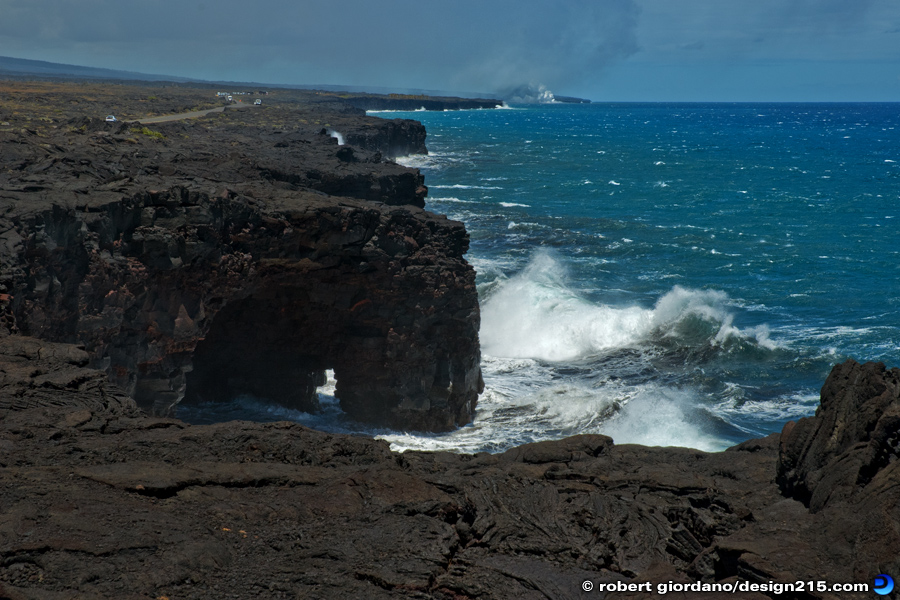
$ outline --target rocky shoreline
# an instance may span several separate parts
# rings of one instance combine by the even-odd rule
[[[0,398],[0,598],[134,598],[647,598],[647,593],[582,592],[582,583],[707,582],[785,582],[872,583],[875,574],[898,572],[900,508],[897,459],[900,418],[900,369],[850,362],[836,366],[824,386],[819,414],[787,426],[782,434],[747,442],[721,453],[615,444],[605,436],[590,435],[522,446],[501,454],[391,453],[386,442],[314,431],[290,422],[264,424],[236,422],[202,426],[147,416],[100,372],[87,369],[88,354],[76,347],[9,336],[0,341],[3,394]],[[870,598],[871,593],[823,592],[810,589],[778,596],[743,592],[739,598]],[[679,598],[725,598],[726,594],[667,594]]]
[[[98,120],[114,100],[124,119],[145,115],[148,102],[165,112],[184,112],[206,103],[207,90],[15,83],[0,106],[0,280],[0,597],[18,599],[117,598],[647,598],[658,594],[601,591],[607,583],[808,583],[789,593],[669,593],[675,598],[872,598],[872,593],[821,590],[807,582],[868,583],[880,572],[900,576],[900,369],[849,361],[835,367],[824,386],[818,414],[720,453],[616,444],[605,436],[589,435],[522,446],[500,454],[392,453],[383,441],[313,431],[294,423],[224,423],[193,427],[170,417],[176,402],[215,399],[245,390],[311,411],[323,368],[334,368],[343,409],[360,420],[402,428],[445,430],[470,421],[480,389],[477,300],[464,226],[422,209],[427,192],[420,174],[384,158],[424,150],[425,131],[416,121],[370,119],[341,99],[303,92],[272,97],[263,106],[148,127]]]

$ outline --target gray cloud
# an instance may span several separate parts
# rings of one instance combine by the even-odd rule
[[[766,15],[773,23],[802,24],[806,30],[845,30],[863,22],[875,4],[875,0],[783,0],[775,5]]]
[[[200,78],[303,84],[333,84],[487,92],[529,84],[544,84],[558,94],[593,96],[626,89],[651,90],[653,97],[664,94],[653,80],[687,81],[680,71],[704,85],[741,64],[794,65],[789,80],[812,76],[803,61],[837,64],[900,61],[900,49],[893,34],[900,23],[900,4],[893,0],[568,0],[563,3],[546,0],[458,0],[450,4],[423,0],[215,0],[78,0],[0,0],[0,55]]]
[[[83,0],[77,3],[63,0],[0,0],[0,41],[3,47],[41,53],[22,57],[54,60],[89,63],[93,66],[171,72],[176,75],[240,79],[266,79],[297,83],[335,83],[429,87],[488,90],[530,82],[562,85],[597,76],[609,64],[635,52],[639,10],[634,0],[571,0],[566,3],[531,0],[495,0],[489,3],[462,0],[449,4],[405,0],[377,3],[366,0],[323,1],[248,0],[146,0],[137,4],[110,0]]]
[[[694,50],[699,42],[704,45],[703,52],[691,52],[689,60],[735,61],[746,59],[797,60],[858,60],[900,56],[900,48],[883,38],[885,23],[896,23],[900,15],[900,4],[889,0],[758,0],[752,2],[725,0],[714,2],[706,0],[686,0],[675,3],[668,0],[639,0],[643,10],[640,38],[648,53],[660,56],[679,50]]]

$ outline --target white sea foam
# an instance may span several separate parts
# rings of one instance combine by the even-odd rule
[[[427,200],[430,202],[456,203],[467,204],[474,204],[476,201],[465,200],[455,197],[431,197]]]
[[[492,190],[499,190],[504,188],[496,186],[483,186],[471,185],[455,184],[453,185],[433,185],[429,186],[429,189],[469,189]]]
[[[520,444],[586,433],[610,434],[616,443],[640,443],[650,445],[691,447],[709,451],[723,450],[729,443],[697,427],[697,393],[650,383],[635,386],[613,381],[594,385],[573,382],[546,384],[549,373],[538,363],[524,359],[502,359],[486,356],[483,362],[487,386],[480,398],[475,421],[470,425],[445,434],[382,433],[379,437],[390,442],[392,450],[445,450],[469,452],[502,451]]]
[[[530,205],[517,203],[507,202],[500,202],[500,205],[507,208],[512,207],[530,207]]]
[[[547,226],[532,222],[516,222],[510,221],[507,227],[508,230],[530,230],[536,228],[546,228]]]
[[[413,154],[394,158],[395,162],[406,167],[422,169],[435,169],[439,170],[453,164],[465,163],[469,161],[465,154],[446,153],[436,152],[430,152],[427,154]]]
[[[410,155],[395,157],[394,161],[403,166],[414,168],[420,168],[434,167],[437,165],[438,159],[435,155],[431,154],[426,155]]]
[[[748,417],[755,421],[776,423],[807,416],[813,412],[819,403],[820,397],[816,390],[798,391],[787,396],[766,400],[744,400],[745,393],[742,387],[730,383],[728,392],[722,402],[713,407],[714,412],[732,422],[744,420]],[[754,435],[758,435],[763,432],[750,431]]]
[[[618,444],[632,443],[653,446],[672,446],[689,447],[707,451],[719,451],[731,444],[705,431],[699,426],[697,415],[701,410],[697,405],[696,394],[691,391],[651,385],[637,387],[633,396],[621,409],[598,427],[598,432],[610,436]]]

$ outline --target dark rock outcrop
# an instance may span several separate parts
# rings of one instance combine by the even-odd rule
[[[887,370],[883,363],[860,363],[850,360],[833,368],[822,389],[821,403],[814,418],[805,418],[786,427],[782,435],[778,469],[778,482],[786,493],[804,502],[813,512],[819,512],[830,504],[837,504],[850,499],[873,482],[877,475],[900,459],[900,368]]]
[[[341,127],[341,120],[337,121],[336,128],[343,129],[346,133],[342,134],[347,144],[372,151],[379,151],[389,158],[415,154],[427,154],[427,149],[425,145],[426,133],[421,123],[406,119],[391,119],[372,127],[349,126]]]
[[[121,389],[110,383],[105,373],[88,367],[90,356],[83,348],[68,344],[57,344],[22,336],[0,336],[0,411],[19,411],[38,410],[50,414],[56,414],[68,424],[83,417],[86,421],[96,415],[137,417],[141,414],[134,402]]]
[[[155,129],[127,124],[75,123],[63,131],[41,133],[21,130],[2,139],[4,169],[0,170],[0,292],[7,330],[52,341],[83,344],[93,367],[103,369],[150,414],[169,415],[186,393],[193,399],[227,400],[239,393],[253,393],[305,411],[318,409],[315,390],[325,368],[335,369],[338,394],[345,412],[360,420],[408,429],[445,430],[470,422],[481,385],[477,336],[479,317],[473,270],[463,259],[469,240],[462,224],[422,211],[425,190],[420,173],[380,159],[407,132],[415,149],[425,138],[420,126],[305,108],[235,111],[196,121],[154,125]],[[341,146],[321,126],[332,118],[369,147]]]
[[[595,584],[594,597],[646,599],[660,594],[599,591],[599,584],[632,583],[729,584],[796,586],[793,590],[666,594],[678,598],[743,598],[864,599],[872,592],[832,590],[833,584],[872,584],[875,575],[900,570],[898,460],[888,460],[850,495],[832,495],[817,513],[782,493],[776,480],[788,454],[795,456],[792,429],[713,454],[687,449],[616,445],[606,436],[588,435],[522,446],[501,454],[391,453],[386,442],[312,431],[294,423],[189,425],[174,420],[137,417],[123,404],[85,406],[83,398],[55,389],[51,405],[0,402],[0,595],[11,598],[126,597],[214,598],[223,596],[282,598],[581,598],[583,580]],[[831,419],[830,414],[852,415],[858,408],[886,425],[897,400],[877,415],[883,391],[893,385],[895,375],[876,366],[839,365],[824,391],[822,413],[805,421],[823,436],[847,432],[827,464],[841,467],[872,440],[871,431]],[[20,366],[4,383],[22,389],[42,385],[27,373],[39,361],[50,370],[78,368],[83,356],[77,348],[61,347],[45,358],[0,348],[0,364],[15,355]],[[85,373],[82,380],[103,382]]]

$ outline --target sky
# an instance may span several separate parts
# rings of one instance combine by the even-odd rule
[[[29,0],[0,0],[0,56],[213,80],[309,85],[335,85],[497,94],[525,85],[544,86],[555,93],[604,101],[900,101],[900,2],[896,0],[491,0],[439,2],[429,0]]]

